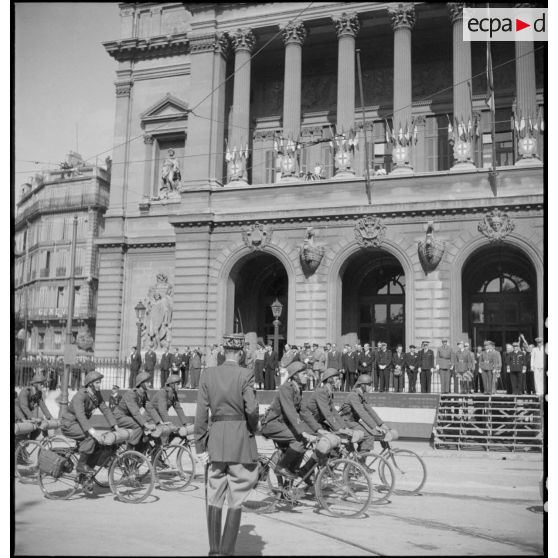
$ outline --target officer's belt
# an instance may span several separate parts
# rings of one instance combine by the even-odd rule
[[[245,416],[241,415],[217,415],[211,417],[212,422],[231,421],[246,421],[246,420]]]

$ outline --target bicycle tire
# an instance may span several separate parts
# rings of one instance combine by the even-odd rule
[[[77,455],[72,451],[68,451],[53,449],[58,454],[65,455],[67,462],[62,473],[59,477],[54,477],[50,474],[39,470],[39,485],[46,498],[56,500],[66,500],[75,494],[79,487],[79,474],[76,469],[78,461]]]
[[[395,483],[394,494],[401,495],[413,495],[419,493],[426,481],[427,475],[426,465],[420,456],[411,450],[403,449],[393,449],[387,459],[391,460],[393,469],[395,471],[396,479]]]
[[[155,472],[156,482],[161,489],[166,490],[181,490],[187,487],[192,481],[195,475],[195,461],[189,448],[182,445],[172,444],[166,444],[157,451],[153,459],[153,467]]]
[[[379,505],[388,501],[394,490],[396,478],[394,469],[389,461],[382,455],[373,451],[360,452],[357,456],[358,462],[365,466],[368,471],[371,478],[373,488],[373,492],[371,501],[371,505]]]
[[[273,491],[268,483],[268,478],[271,467],[270,459],[264,456],[260,456],[258,463],[258,477],[257,482],[247,496],[242,504],[242,509],[247,512],[262,514],[269,513],[273,511],[278,501],[278,495]]]
[[[40,442],[36,440],[26,439],[18,442],[15,453],[15,476],[23,483],[35,483],[38,479],[39,468],[38,465],[38,457],[42,446]]]
[[[155,474],[150,461],[145,455],[133,450],[127,450],[115,458],[110,467],[108,476],[110,488],[114,495],[121,501],[127,503],[142,503],[151,493],[154,486]]]
[[[336,517],[357,517],[363,514],[370,504],[373,490],[371,479],[365,467],[358,462],[345,458],[330,459],[320,470],[317,476],[315,486],[315,492],[319,505]]]

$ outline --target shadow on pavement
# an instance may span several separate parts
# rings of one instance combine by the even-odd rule
[[[266,544],[263,540],[262,537],[255,532],[255,525],[247,524],[249,525],[242,525],[240,528],[235,551],[236,555],[255,556],[259,556],[263,555],[263,550]]]

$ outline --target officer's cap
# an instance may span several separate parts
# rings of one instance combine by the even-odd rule
[[[229,335],[223,335],[223,346],[225,350],[243,350],[245,342],[243,334],[231,334]]]

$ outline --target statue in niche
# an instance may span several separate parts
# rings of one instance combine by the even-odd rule
[[[161,349],[171,345],[171,329],[173,306],[172,299],[173,287],[169,284],[167,275],[160,273],[157,276],[157,283],[149,288],[148,294],[145,301],[146,309],[145,321],[143,325],[142,346],[144,349],[152,345],[154,350]]]
[[[177,191],[181,180],[181,174],[178,162],[175,157],[175,152],[172,148],[168,150],[168,155],[163,162],[161,170],[161,185],[159,191],[160,198],[167,197],[169,193]]]

